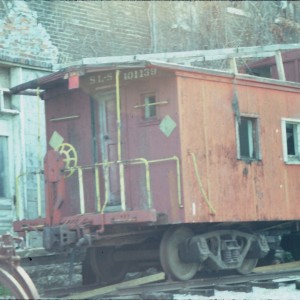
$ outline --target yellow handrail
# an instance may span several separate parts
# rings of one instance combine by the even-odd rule
[[[96,198],[96,202],[97,212],[100,212],[101,210],[101,195],[100,191],[99,176],[99,171],[98,166],[95,166],[95,182]]]
[[[150,160],[149,163],[155,163],[159,162],[170,161],[175,160],[176,162],[177,180],[178,198],[178,204],[180,208],[183,208],[181,188],[181,179],[180,174],[181,176],[180,160],[177,156],[173,156],[173,157],[161,159],[155,160]]]
[[[137,164],[141,163],[145,164],[146,184],[147,200],[148,204],[148,208],[152,208],[152,202],[151,187],[149,165],[149,161],[144,158],[138,158],[134,159],[126,161],[126,163],[133,164]]]
[[[119,169],[120,178],[119,176],[120,184],[120,188],[121,206],[123,211],[127,210],[126,209],[126,204],[125,187],[124,166],[121,161],[122,161],[122,156],[121,135],[121,112],[120,91],[120,70],[116,70],[115,76],[116,86],[116,104],[117,124],[117,132],[118,150],[117,148],[118,153]]]
[[[95,163],[94,165],[80,166],[73,167],[66,170],[67,172],[79,169],[84,170],[89,170],[95,168],[95,173],[96,191],[97,211],[103,213],[109,201],[109,167],[113,164],[117,164],[121,165],[124,169],[124,165],[145,164],[146,188],[148,208],[152,208],[153,203],[151,189],[151,182],[150,169],[149,164],[175,160],[176,162],[177,183],[178,197],[178,204],[179,208],[183,208],[181,186],[181,176],[180,159],[176,156],[154,160],[153,160],[148,160],[144,158],[139,158],[128,160],[123,161],[103,162]],[[101,209],[100,191],[98,166],[104,166],[104,174],[105,196],[105,201]],[[126,202],[125,187],[120,187],[123,194],[123,197],[125,204],[122,208],[122,210],[126,209]],[[119,182],[124,184],[124,177]],[[80,183],[79,188],[83,190]],[[80,197],[83,199],[84,195]]]
[[[78,175],[79,189],[80,206],[80,214],[84,214],[85,212],[85,204],[84,193],[83,176],[83,172],[81,168],[79,166],[77,170],[78,171]]]
[[[105,188],[105,201],[101,210],[101,213],[103,213],[106,207],[108,202],[109,202],[109,167],[111,163],[110,162],[106,162],[105,164],[104,162],[104,172]]]
[[[196,177],[199,187],[201,193],[205,201],[209,207],[210,211],[212,214],[216,214],[216,211],[210,201],[203,187],[199,173],[196,158],[195,153],[191,152],[189,153],[191,154],[193,161],[194,169]]]

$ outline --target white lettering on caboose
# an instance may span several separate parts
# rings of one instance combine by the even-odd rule
[[[155,68],[143,68],[145,69],[133,70],[127,71],[123,73],[123,80],[131,80],[136,79],[153,76],[157,75],[157,69]]]

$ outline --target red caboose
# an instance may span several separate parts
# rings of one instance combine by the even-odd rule
[[[31,226],[44,225],[44,247],[50,250],[84,246],[88,247],[86,258],[98,279],[108,283],[121,280],[126,272],[156,265],[174,278],[184,280],[192,278],[203,265],[213,269],[235,269],[242,273],[251,272],[259,259],[278,246],[282,235],[296,230],[300,214],[298,179],[300,175],[300,84],[170,64],[143,61],[129,63],[74,66],[13,88],[14,93],[33,88],[43,89],[42,97],[45,101],[48,149],[45,159],[46,205],[46,219],[16,221],[14,229],[19,232]],[[288,237],[286,246],[291,250]]]

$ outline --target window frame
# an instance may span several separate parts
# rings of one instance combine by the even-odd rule
[[[6,168],[8,173],[6,179],[6,183],[8,187],[7,190],[7,195],[3,196],[0,196],[0,199],[11,199],[11,198],[13,194],[13,185],[12,187],[13,178],[14,174],[13,165],[11,162],[12,156],[12,148],[13,150],[11,131],[11,126],[8,121],[2,120],[0,120],[0,136],[3,137],[7,138],[7,164]]]
[[[255,114],[240,114],[240,118],[243,118],[252,119],[256,122],[253,122],[253,126],[252,133],[254,128],[255,132],[255,140],[253,140],[253,147],[255,150],[255,157],[246,157],[241,155],[241,150],[240,133],[239,126],[240,126],[239,122],[237,118],[235,118],[236,136],[237,155],[237,159],[240,160],[248,162],[249,161],[253,162],[262,160],[261,146],[260,135],[261,137],[260,124],[260,120],[259,115]]]
[[[134,106],[134,109],[138,109],[140,110],[138,115],[139,117],[139,122],[138,120],[139,126],[143,126],[156,125],[160,123],[160,107],[159,109],[160,104],[163,104],[160,102],[158,102],[159,96],[157,91],[149,91],[141,93],[140,94],[140,100],[138,105]],[[157,103],[157,105],[155,105],[156,113],[156,115],[152,117],[149,118],[145,118],[145,98],[147,97],[151,97],[151,96],[155,97],[155,103]]]
[[[157,99],[155,93],[149,93],[147,94],[143,94],[142,97],[142,105],[144,106],[142,111],[143,113],[142,119],[146,121],[150,121],[159,119],[158,118],[157,104],[156,106]],[[150,105],[150,106],[146,103],[146,99],[151,99],[149,98],[154,98],[154,104]],[[155,114],[153,115],[146,116],[147,112],[147,108],[150,115],[151,110],[151,106],[155,108],[154,109]]]
[[[281,121],[282,142],[283,148],[283,159],[286,164],[300,164],[300,119],[288,118],[282,118]],[[287,124],[291,124],[296,125],[296,129],[297,133],[296,134],[297,144],[295,147],[296,154],[294,155],[288,155],[287,142],[286,126]]]

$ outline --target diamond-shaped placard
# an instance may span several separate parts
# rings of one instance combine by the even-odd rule
[[[173,131],[176,127],[177,125],[175,121],[168,115],[166,115],[162,120],[159,126],[160,130],[168,137],[170,136]]]
[[[49,144],[54,150],[57,150],[62,143],[63,143],[64,139],[57,131],[54,131],[50,139]]]

